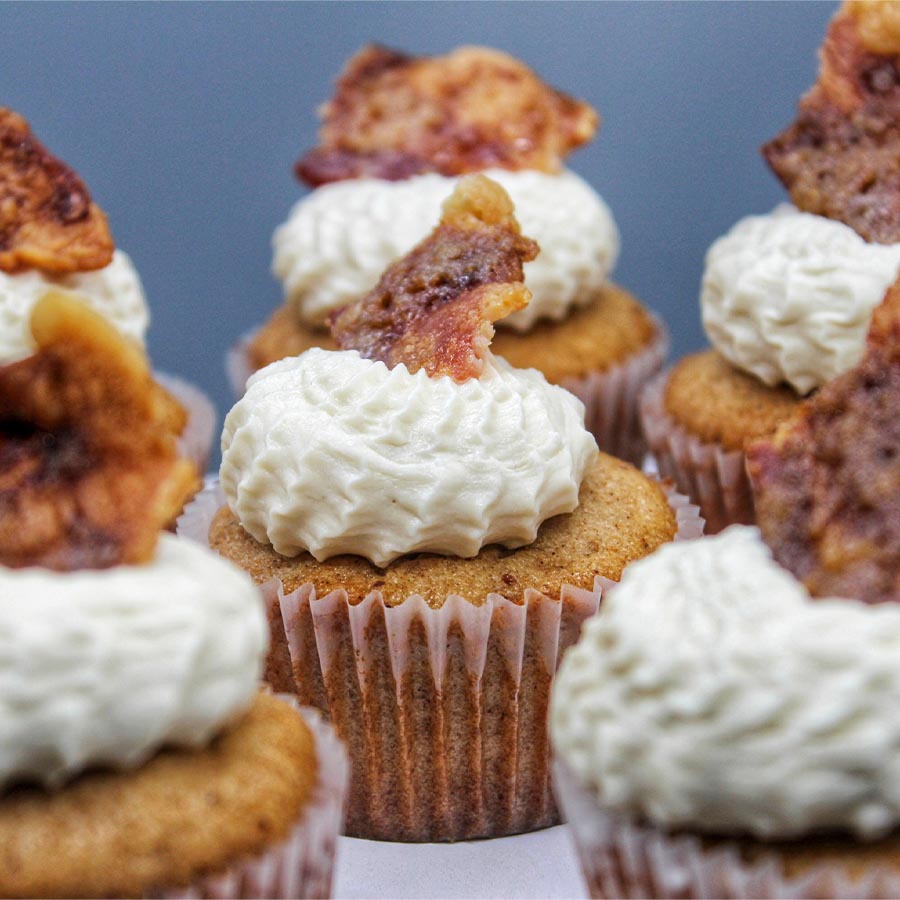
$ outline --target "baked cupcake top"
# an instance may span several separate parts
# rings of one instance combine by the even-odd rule
[[[900,433],[896,413],[900,400],[900,282],[875,310],[863,359],[808,400],[772,437],[748,448],[748,468],[753,481],[759,529],[734,526],[717,537],[666,547],[628,568],[561,667],[553,698],[552,737],[563,759],[608,808],[666,827],[784,839],[839,829],[871,840],[900,825],[900,727],[891,711],[900,699],[900,671],[896,664],[900,631]]]
[[[443,57],[413,57],[379,47],[365,47],[350,60],[338,81],[334,98],[323,107],[322,143],[298,162],[297,173],[317,189],[297,203],[274,237],[274,273],[284,282],[287,299],[306,325],[322,325],[329,312],[370,290],[386,266],[404,255],[428,233],[460,174],[483,171],[509,191],[523,226],[542,246],[540,258],[526,263],[526,277],[533,294],[532,304],[504,320],[505,325],[525,331],[539,318],[562,319],[573,306],[587,304],[610,275],[618,254],[619,236],[610,211],[591,187],[574,173],[563,168],[564,156],[594,136],[598,119],[593,109],[543,84],[523,63],[501,52],[484,47],[462,47]]]
[[[101,317],[71,297],[50,293],[37,303],[30,318],[35,351],[29,358],[0,367],[0,457],[3,461],[3,503],[0,507],[0,706],[5,727],[0,737],[0,788],[24,780],[55,786],[91,766],[133,767],[163,745],[195,746],[203,743],[249,705],[257,689],[268,631],[258,592],[245,574],[207,551],[160,534],[196,487],[197,475],[192,464],[178,457],[175,438],[184,418],[180,407],[153,381],[144,354]]]
[[[855,365],[861,357],[872,312],[900,268],[900,182],[895,165],[900,137],[900,43],[895,30],[900,17],[896,3],[860,1],[844,4],[831,22],[822,50],[818,83],[800,101],[797,122],[762,149],[766,160],[789,190],[794,206],[781,206],[768,215],[745,218],[709,249],[701,292],[702,321],[712,343],[733,365],[770,385],[785,382],[803,396]]]
[[[118,330],[139,343],[143,343],[149,319],[141,282],[128,256],[114,246],[105,215],[92,200],[86,186],[73,170],[49,153],[36,139],[25,120],[13,111],[0,107],[0,362],[23,357],[34,350],[29,327],[30,313],[35,304],[49,289],[77,296],[115,325]]]
[[[307,550],[318,560],[342,553],[360,554],[381,567],[402,554],[424,551],[471,557],[489,542],[514,547],[531,542],[544,519],[576,508],[581,479],[598,450],[583,424],[583,406],[572,394],[551,385],[536,371],[514,369],[487,350],[495,320],[528,303],[529,293],[522,282],[522,263],[536,254],[537,246],[521,234],[505,191],[481,175],[465,179],[445,204],[441,224],[406,257],[389,267],[371,294],[332,315],[332,329],[342,351],[314,350],[269,366],[249,379],[246,393],[227,416],[223,433],[221,481],[231,509],[250,535],[288,557]]]

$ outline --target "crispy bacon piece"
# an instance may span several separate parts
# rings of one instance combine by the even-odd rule
[[[462,178],[453,194],[444,202],[442,220],[429,237],[385,271],[376,287],[367,296],[333,313],[328,322],[340,349],[356,349],[367,358],[384,361],[391,368],[403,362],[412,373],[423,367],[429,375],[448,375],[460,382],[481,374],[484,355],[494,334],[493,322],[525,306],[532,296],[523,283],[523,263],[536,257],[538,244],[521,235],[508,194],[495,182],[479,174]]]
[[[199,481],[193,465],[177,456],[175,437],[184,427],[185,411],[153,380],[143,353],[95,313],[68,295],[49,293],[35,306],[30,325],[38,349],[32,356],[0,368],[0,564],[16,567],[38,565],[60,570],[107,567],[120,563],[140,563],[151,558],[160,529],[172,520]]]
[[[25,119],[9,109],[0,107],[0,269],[11,274],[29,267],[56,274],[101,269],[112,260],[114,245],[104,213],[92,201],[86,186],[73,170],[50,154],[34,137]]]
[[[857,367],[829,383],[803,405],[795,418],[777,431],[773,439],[753,445],[747,452],[748,468],[754,486],[758,525],[776,560],[800,578],[814,595],[851,597],[869,602],[900,600],[900,281],[896,282],[873,317],[865,355]]]
[[[765,159],[787,188],[795,205],[802,210],[836,219],[852,227],[867,241],[886,243],[900,242],[900,65],[900,14],[895,3],[847,2],[831,22],[820,55],[819,82],[800,100],[796,121],[762,149]]]
[[[295,168],[298,178],[313,186],[349,178],[370,177],[395,180],[430,171],[452,176],[480,171],[492,167],[558,172],[566,155],[592,138],[598,126],[598,116],[590,106],[544,84],[527,66],[505,53],[484,47],[462,47],[443,57],[414,57],[379,46],[366,46],[351,59],[339,77],[334,97],[320,109],[324,120],[320,133],[320,145],[301,158]]]

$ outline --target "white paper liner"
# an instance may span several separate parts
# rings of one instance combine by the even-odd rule
[[[390,608],[376,590],[353,606],[342,589],[318,598],[311,583],[286,595],[278,578],[261,586],[271,615],[272,647],[267,673],[279,688],[293,677],[299,701],[325,711],[348,747],[351,763],[351,790],[346,832],[354,836],[388,840],[435,841],[516,834],[559,822],[550,787],[547,715],[552,678],[563,652],[578,638],[582,622],[598,609],[603,581],[596,578],[593,592],[563,585],[559,601],[527,588],[522,605],[491,593],[479,607],[451,595],[440,609],[432,609],[416,594]],[[211,520],[225,500],[219,486],[213,482],[189,506],[178,522],[178,534],[207,544]],[[687,498],[670,490],[666,491],[677,519],[677,541],[701,536],[704,522]]]
[[[559,384],[580,398],[585,406],[585,426],[594,436],[601,450],[640,467],[647,449],[638,411],[638,401],[641,390],[648,380],[660,371],[669,349],[669,335],[662,321],[653,316],[656,333],[654,339],[643,349],[622,362],[602,372],[591,373],[586,376],[563,379]],[[243,336],[231,347],[226,356],[225,368],[231,388],[237,398],[243,396],[247,379],[254,371],[247,358],[247,348],[256,332],[252,331]]]
[[[669,833],[648,825],[639,824],[604,810],[593,793],[580,784],[570,769],[557,757],[553,763],[553,780],[555,793],[571,831],[592,898],[807,898],[811,897],[874,898],[900,898],[900,871],[883,866],[869,867],[862,878],[854,880],[836,859],[832,864],[823,859],[805,870],[802,875],[788,876],[776,844],[748,859],[737,841],[723,841],[705,845],[697,835]]]
[[[639,403],[643,430],[661,476],[672,479],[678,488],[698,504],[706,522],[706,535],[715,534],[731,524],[755,524],[755,515],[752,491],[745,467],[745,453],[741,450],[728,450],[717,444],[706,443],[691,435],[666,412],[664,405],[665,387],[671,370],[652,379],[643,390]]]
[[[348,771],[346,752],[332,730],[318,711],[300,707],[294,697],[279,695],[303,716],[315,739],[318,772],[317,784],[300,820],[283,842],[257,857],[240,861],[223,872],[202,878],[188,887],[147,895],[165,898],[221,898],[227,900],[242,898],[331,898],[336,846],[342,823]]]
[[[192,384],[176,376],[166,373],[154,372],[155,379],[178,400],[185,409],[188,416],[186,427],[178,440],[180,453],[195,462],[200,473],[204,473],[208,464],[212,443],[217,431],[217,413],[211,401],[205,393]]]

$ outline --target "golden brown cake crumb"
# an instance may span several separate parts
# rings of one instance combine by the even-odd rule
[[[37,141],[24,118],[9,109],[0,107],[0,270],[12,273],[31,267],[57,274],[98,269],[111,263],[114,247],[105,216],[92,201],[86,186],[73,170],[52,155]]]
[[[133,897],[187,884],[276,845],[299,820],[316,784],[317,764],[313,738],[302,718],[282,701],[261,693],[248,713],[203,750],[164,750],[135,772],[87,772],[59,792],[19,787],[0,799],[0,897]]]
[[[616,285],[607,282],[586,306],[574,309],[562,322],[541,320],[525,333],[502,327],[492,338],[491,351],[518,368],[537,368],[552,383],[560,383],[566,379],[583,377],[593,372],[602,372],[647,347],[658,335],[658,329],[652,317],[630,293]],[[248,362],[254,371],[282,358],[298,355],[313,347],[338,349],[329,332],[300,323],[292,305],[285,304],[278,308],[247,345]]]
[[[748,469],[754,486],[758,524],[777,561],[793,573],[815,596],[843,596],[871,602],[900,600],[900,364],[900,284],[893,285],[874,314],[863,359],[855,368],[824,385],[771,440],[752,445],[747,452]]]
[[[493,591],[515,602],[522,602],[526,588],[534,588],[557,600],[563,583],[591,591],[596,575],[618,580],[626,563],[644,556],[674,536],[678,525],[661,487],[630,465],[601,453],[581,485],[580,504],[573,513],[557,516],[544,522],[534,543],[511,551],[496,545],[485,547],[475,557],[464,559],[425,553],[401,557],[382,570],[358,556],[341,555],[320,563],[307,553],[291,558],[282,557],[269,546],[261,544],[246,533],[226,506],[218,512],[210,531],[210,546],[246,570],[259,584],[278,576],[287,592],[308,583],[313,583],[319,596],[340,588],[346,589],[352,604],[360,601],[373,590],[380,590],[389,606],[400,604],[412,594],[420,594],[432,608],[439,608],[451,592],[478,606]]]
[[[900,147],[900,24],[896,4],[879,1],[846,3],[831,22],[820,55],[819,82],[800,100],[796,122],[762,149],[768,163],[790,192],[791,199],[799,209],[846,223],[868,241],[887,243],[900,242],[900,168],[896,165]]]
[[[320,146],[306,154],[296,165],[297,176],[312,186],[349,178],[370,177],[396,180],[427,172],[454,176],[494,167],[558,172],[566,155],[592,138],[599,121],[592,107],[544,84],[527,66],[507,54],[484,47],[462,47],[443,57],[417,57],[378,46],[368,46],[354,55],[338,79],[335,95],[322,109],[324,121],[320,134]]]
[[[718,444],[729,450],[742,450],[748,442],[770,435],[795,412],[802,399],[787,386],[768,387],[757,379],[735,368],[713,349],[683,358],[674,366],[666,385],[664,402],[666,412],[689,433],[706,443]]]
[[[329,315],[331,332],[341,350],[358,350],[363,357],[384,362],[390,369],[402,363],[411,373],[423,369],[431,376],[447,375],[460,382],[480,375],[494,330],[492,323],[526,306],[532,296],[523,283],[523,263],[537,256],[538,244],[521,235],[509,197],[501,186],[480,174],[463,178],[444,204],[440,222],[430,235],[384,272],[375,288],[365,297]]]
[[[0,563],[9,566],[40,565],[59,570],[108,567],[120,563],[138,563],[151,558],[160,529],[172,521],[199,483],[194,465],[178,457],[175,438],[185,426],[185,412],[153,378],[143,353],[92,310],[70,296],[50,292],[35,305],[30,325],[37,349],[33,355],[0,368]]]

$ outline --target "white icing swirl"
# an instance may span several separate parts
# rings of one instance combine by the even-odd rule
[[[0,361],[7,362],[30,355],[34,348],[29,326],[32,308],[50,289],[76,295],[115,326],[119,331],[143,345],[149,318],[142,286],[138,275],[129,257],[117,249],[110,264],[99,270],[54,276],[32,268],[12,275],[0,271]]]
[[[273,271],[284,283],[286,297],[295,305],[301,319],[311,325],[321,325],[329,311],[356,299],[374,287],[384,270],[429,234],[439,221],[442,203],[452,192],[457,180],[433,173],[393,182],[376,179],[349,180],[319,187],[292,207],[288,220],[275,231]],[[572,307],[588,303],[613,270],[619,249],[619,234],[609,208],[585,181],[569,169],[554,175],[530,170],[515,172],[491,168],[483,173],[500,183],[510,195],[523,233],[540,244],[539,256],[524,266],[525,280],[534,297],[528,306],[498,323],[521,331],[530,328],[538,318],[562,319]]]
[[[701,308],[704,327],[711,342],[731,363],[769,385],[786,382],[803,395],[853,367],[861,358],[872,313],[896,278],[900,264],[900,245],[869,244],[845,224],[783,205],[768,215],[745,217],[708,249],[701,290]]]
[[[361,358],[356,351],[332,352],[314,349],[268,366],[249,379],[246,393],[226,417],[222,440],[221,482],[231,509],[251,536],[289,557],[307,549],[318,561],[342,553],[361,555],[380,566],[405,553],[426,551],[470,558],[485,544],[500,543],[513,548],[533,541],[542,520],[576,508],[582,476],[598,451],[593,438],[583,427],[583,404],[565,390],[548,384],[538,371],[514,369],[500,358],[488,358],[482,377],[458,383],[447,377],[436,378]]]
[[[667,827],[725,833],[748,833],[761,838],[791,838],[822,829],[850,829],[862,838],[878,838],[900,823],[900,607],[893,603],[870,607],[852,600],[812,600],[801,584],[775,564],[755,528],[735,526],[715,537],[668,545],[626,569],[620,585],[605,598],[599,615],[586,624],[580,642],[566,654],[554,688],[550,725],[554,746],[582,783],[596,790],[607,807]]]
[[[0,569],[0,775],[0,787],[19,779],[35,779],[52,787],[90,766],[135,767],[162,745],[199,746],[250,704],[257,690],[269,633],[260,595],[249,576],[204,547],[161,534],[155,558],[147,565],[60,573],[41,568]]]

